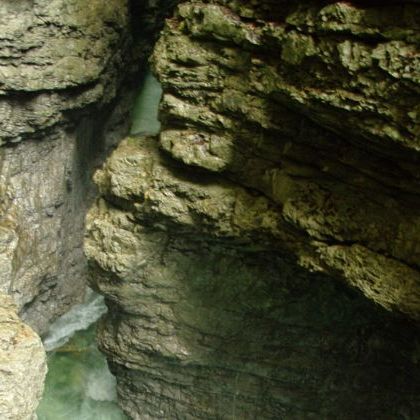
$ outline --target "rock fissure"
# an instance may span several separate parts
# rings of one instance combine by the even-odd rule
[[[0,294],[0,373],[8,377],[7,388],[25,374],[15,391],[23,395],[32,384],[31,393],[19,409],[0,397],[0,415],[11,420],[30,419],[41,390],[46,357],[35,334],[17,318],[15,311],[42,333],[53,320],[81,298],[86,280],[105,297],[109,310],[99,327],[99,344],[117,378],[120,405],[132,419],[302,419],[417,418],[420,412],[419,387],[420,250],[419,169],[419,1],[370,2],[255,0],[109,1],[56,0],[5,2],[0,8],[0,291],[10,293],[18,307]],[[121,142],[94,177],[100,197],[93,203],[95,189],[88,179],[105,154],[128,132],[128,112],[134,102],[133,82],[150,53],[153,71],[163,89],[159,114],[162,130],[154,137],[158,124],[143,114],[149,103],[137,100],[134,113],[144,112],[130,128],[137,133]],[[21,343],[26,351],[16,351],[10,371],[1,365]],[[161,96],[156,82],[147,94]],[[84,235],[87,264],[80,247]],[[91,203],[84,234],[84,213]]]

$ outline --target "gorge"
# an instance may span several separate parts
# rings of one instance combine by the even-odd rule
[[[0,4],[0,136],[1,140],[0,309],[0,366],[12,366],[0,370],[0,419],[31,419],[41,394],[45,368],[45,355],[38,337],[27,325],[44,337],[54,320],[82,301],[87,284],[104,296],[108,311],[99,323],[98,344],[117,380],[118,404],[131,419],[419,419],[420,415],[420,270],[420,171],[419,167],[420,115],[420,5],[418,1],[353,2],[312,0],[292,1],[254,0],[120,1],[8,0]],[[160,129],[154,114],[162,92],[159,108]],[[158,82],[146,71],[148,61]]]

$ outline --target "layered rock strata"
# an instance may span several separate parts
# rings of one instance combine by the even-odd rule
[[[122,101],[116,108],[115,99],[133,59],[129,5],[127,1],[108,1],[96,0],[91,2],[54,0],[49,2],[39,1],[4,1],[0,7],[0,141],[2,145],[0,151],[0,290],[13,296],[24,319],[42,333],[47,329],[50,321],[64,312],[83,296],[86,282],[86,264],[81,247],[83,235],[84,216],[94,190],[90,179],[93,168],[109,144],[122,137],[127,129],[128,108]]]
[[[387,3],[236,1],[183,2],[163,31],[153,54],[153,65],[164,91],[160,113],[163,128],[159,137],[138,137],[125,140],[95,177],[101,196],[88,215],[85,247],[91,268],[93,286],[106,296],[110,311],[100,328],[99,341],[118,379],[120,401],[127,414],[135,419],[236,419],[304,419],[417,418],[420,412],[420,381],[418,320],[420,316],[419,229],[419,69],[418,56],[420,7],[412,2]]]
[[[191,2],[181,5],[176,19],[169,21],[154,54],[155,69],[165,92],[162,104],[163,130],[160,139],[163,149],[186,164],[218,173],[266,197],[279,208],[279,230],[293,230],[305,245],[296,247],[286,238],[282,239],[283,246],[299,257],[301,264],[310,270],[324,272],[344,279],[386,308],[399,310],[414,318],[420,318],[420,277],[418,271],[420,251],[419,172],[418,168],[420,132],[419,96],[420,64],[418,57],[420,8],[416,5],[385,6],[364,8],[343,2],[323,6],[308,2],[286,6],[281,2],[255,10],[227,2],[208,4]]]
[[[84,297],[86,282],[86,263],[82,250],[85,213],[96,193],[91,177],[94,168],[100,165],[106,153],[129,131],[130,121],[129,116],[136,90],[141,83],[145,62],[166,12],[176,2],[114,0],[108,1],[55,0],[47,2],[39,0],[7,0],[0,3],[0,293],[0,309],[3,302],[3,292],[11,297],[23,319],[40,333],[44,333],[52,321]],[[5,297],[4,321],[2,308],[0,323],[0,418],[24,420],[30,418],[40,395],[45,374],[45,363],[41,364],[41,346],[39,338],[11,312],[11,300]]]
[[[10,297],[0,294],[0,418],[6,420],[34,420],[33,414],[37,406],[42,394],[46,372],[46,356],[39,336],[18,318],[16,312],[17,308],[12,301]]]
[[[300,267],[295,257],[282,252],[278,227],[279,209],[266,198],[217,176],[189,170],[159,152],[157,139],[140,137],[125,140],[95,177],[102,197],[88,215],[88,236],[85,246],[91,265],[93,286],[107,297],[109,312],[100,329],[99,342],[118,380],[119,400],[126,413],[133,419],[218,418],[262,419],[343,418],[414,418],[420,411],[418,391],[420,370],[418,329],[402,320],[398,321],[356,293],[325,276],[312,274]]]

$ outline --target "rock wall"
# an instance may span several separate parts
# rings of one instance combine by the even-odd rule
[[[92,285],[106,296],[110,311],[100,328],[99,341],[117,377],[121,405],[132,419],[361,419],[416,419],[420,414],[419,320],[420,315],[419,230],[419,65],[418,58],[420,6],[411,2],[302,2],[213,0],[182,2],[173,18],[168,20],[153,53],[153,65],[164,91],[160,112],[162,131],[159,137],[135,137],[124,140],[95,177],[101,196],[88,214],[85,247],[91,269]]]
[[[13,296],[23,318],[40,333],[45,332],[50,322],[83,297],[86,283],[86,265],[81,246],[83,240],[84,216],[94,194],[91,173],[108,147],[127,132],[130,99],[121,93],[122,83],[139,64],[133,64],[135,56],[141,61],[140,54],[133,52],[129,2],[94,0],[87,7],[84,1],[16,1],[6,0],[0,7],[0,150],[0,290]]]
[[[94,169],[102,163],[104,157],[129,130],[131,109],[144,72],[145,63],[164,17],[176,1],[95,0],[87,2],[80,0],[4,0],[0,7],[0,418],[22,420],[31,418],[40,395],[45,374],[45,358],[39,338],[17,317],[16,312],[40,334],[45,333],[51,322],[84,297],[87,280],[87,265],[82,249],[85,214],[96,193],[91,177]]]
[[[84,216],[94,194],[90,175],[108,146],[127,132],[127,117],[131,103],[125,96],[116,101],[117,94],[121,95],[121,86],[134,58],[128,1],[93,0],[86,8],[86,2],[77,0],[55,0],[47,2],[35,0],[4,0],[0,6],[0,418],[14,420],[32,419],[42,392],[46,369],[45,353],[39,337],[17,317],[16,311],[39,333],[46,332],[50,322],[83,297],[86,284],[86,264],[82,249]]]
[[[16,313],[17,308],[12,301],[10,297],[0,294],[0,418],[6,420],[32,420],[34,412],[42,395],[47,368],[46,363],[46,356],[39,336],[19,319]]]

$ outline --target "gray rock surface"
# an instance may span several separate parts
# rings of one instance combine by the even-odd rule
[[[8,296],[0,293],[0,418],[6,420],[34,420],[33,414],[42,395],[47,368],[46,361],[46,355],[39,337],[34,331],[20,320],[16,313],[17,308]]]
[[[40,334],[45,333],[52,321],[83,298],[86,284],[86,262],[82,249],[85,213],[94,198],[95,188],[91,180],[93,170],[129,129],[132,104],[142,76],[145,57],[149,54],[165,13],[175,2],[112,0],[51,0],[5,0],[0,5],[0,292],[10,295],[23,319]],[[40,363],[41,350],[38,338],[8,310],[0,336],[6,353],[0,353],[0,419],[30,419],[41,392],[45,369]],[[9,341],[14,329],[22,330],[27,336],[27,342],[16,335],[16,343]]]
[[[51,321],[83,297],[86,281],[86,263],[81,249],[85,212],[95,191],[90,180],[92,171],[109,145],[126,132],[128,125],[128,108],[123,102],[115,109],[115,99],[124,78],[128,75],[134,58],[128,1],[83,1],[77,0],[31,1],[4,1],[0,6],[0,142],[3,146],[0,150],[0,290],[13,296],[24,319],[40,332],[45,332]]]
[[[49,1],[5,0],[0,3],[0,292],[0,419],[31,420],[42,392],[46,368],[45,354],[38,336],[17,317],[16,312],[39,333],[46,332],[50,322],[83,297],[86,283],[86,263],[81,249],[85,213],[95,190],[90,179],[92,171],[109,144],[121,136],[128,129],[127,117],[129,104],[121,100],[117,107],[114,102],[133,59],[132,41],[127,1],[95,1],[59,0]]]
[[[163,131],[160,137],[162,147],[174,157],[189,165],[220,173],[234,182],[257,191],[278,206],[281,222],[306,237],[305,249],[283,241],[283,245],[297,255],[308,269],[339,276],[388,309],[399,310],[414,318],[420,318],[419,238],[420,234],[418,149],[420,120],[417,110],[419,99],[418,25],[420,13],[418,5],[367,7],[338,2],[326,6],[318,2],[303,2],[286,6],[281,2],[276,6],[266,1],[254,10],[252,3],[215,1],[210,4],[187,2],[181,5],[176,19],[169,22],[154,52],[154,67],[165,93],[161,108]]]

